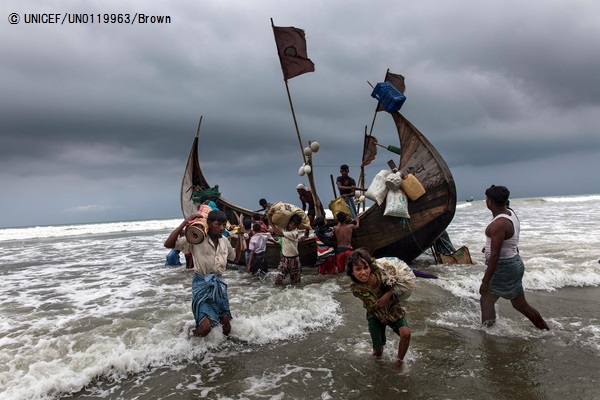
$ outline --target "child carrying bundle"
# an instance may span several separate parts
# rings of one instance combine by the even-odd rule
[[[361,300],[367,312],[367,320],[373,348],[373,357],[381,357],[386,340],[385,330],[388,325],[400,338],[396,364],[402,364],[410,343],[411,332],[405,317],[405,311],[400,304],[394,297],[392,288],[384,283],[382,271],[378,264],[365,249],[357,249],[349,256],[346,268],[347,275],[353,280],[351,287],[353,295]]]

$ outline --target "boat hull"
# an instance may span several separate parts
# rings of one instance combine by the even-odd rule
[[[376,204],[360,215],[360,228],[354,231],[352,244],[354,248],[363,247],[371,251],[375,257],[393,256],[409,262],[424,252],[443,233],[454,217],[456,206],[456,188],[451,172],[442,157],[420,131],[398,112],[392,114],[398,132],[401,149],[399,168],[405,174],[411,173],[416,177],[425,189],[425,194],[416,200],[408,202],[409,219],[384,216],[385,203],[380,206]]]

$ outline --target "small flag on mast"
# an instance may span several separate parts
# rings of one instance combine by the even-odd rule
[[[278,27],[273,25],[274,34],[284,78],[287,82],[287,80],[302,74],[315,71],[314,64],[308,57],[307,52],[305,34],[303,30],[293,27]]]
[[[377,139],[373,136],[365,136],[365,141],[364,146],[363,157],[361,167],[368,165],[374,160],[377,154],[377,143],[378,145]]]
[[[405,85],[404,79],[405,79],[402,75],[398,74],[395,74],[388,71],[386,74],[385,81],[391,83],[396,89],[402,93],[405,93],[406,88]],[[379,102],[376,111],[377,112],[381,111],[385,111],[385,107],[380,103]]]

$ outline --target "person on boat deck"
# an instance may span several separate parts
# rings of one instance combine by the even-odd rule
[[[223,334],[228,336],[231,330],[230,319],[232,318],[229,305],[227,286],[222,278],[222,274],[226,269],[228,260],[233,261],[236,257],[236,251],[232,247],[228,239],[222,235],[226,227],[227,219],[225,213],[214,209],[207,215],[208,235],[200,244],[190,244],[181,233],[192,222],[198,218],[204,218],[195,213],[187,218],[176,228],[172,232],[164,243],[164,247],[171,248],[193,254],[195,272],[192,283],[192,310],[196,321],[196,325],[192,332],[194,336],[205,336],[209,334],[212,328],[221,323]]]
[[[352,247],[351,243],[353,230],[358,228],[360,223],[358,215],[355,219],[356,224],[348,223],[346,222],[348,215],[344,212],[341,211],[336,214],[336,219],[338,223],[333,229],[337,242],[336,257],[336,261],[338,272],[343,272],[345,268],[349,256],[352,252]]]
[[[346,273],[352,280],[351,289],[354,296],[361,300],[367,312],[366,316],[373,349],[373,356],[379,358],[383,353],[383,348],[386,343],[385,329],[388,325],[400,338],[396,364],[402,364],[409,347],[411,336],[411,332],[405,317],[405,311],[392,295],[391,288],[383,284],[381,272],[368,251],[364,249],[356,249],[348,258]]]
[[[340,195],[344,200],[348,204],[352,218],[356,217],[356,207],[354,202],[355,192],[357,188],[355,180],[349,176],[349,166],[343,163],[340,167],[340,174],[342,175],[337,177],[336,182]]]
[[[269,233],[261,233],[261,225],[255,222],[252,227],[252,236],[249,243],[248,248],[250,251],[250,255],[247,264],[247,272],[254,275],[259,274],[264,274],[268,273],[268,267],[265,254]]]
[[[262,197],[259,201],[259,205],[261,206],[261,209],[254,211],[256,213],[263,212],[268,213],[268,212],[272,205],[272,203],[267,202],[267,200],[263,198]]]
[[[302,208],[307,214],[312,226],[316,215],[316,210],[315,203],[312,192],[308,189],[306,187],[304,184],[300,183],[296,187],[300,200],[302,204]],[[325,215],[325,211],[321,202],[317,197],[318,206],[321,212],[321,215]]]
[[[281,254],[280,261],[278,265],[277,274],[275,280],[275,284],[282,284],[283,279],[289,274],[292,283],[300,283],[301,279],[301,266],[298,249],[299,235],[298,228],[303,220],[298,214],[293,214],[290,218],[286,229],[282,231],[280,228],[273,224],[269,216],[269,223],[272,227],[273,235],[281,237]]]
[[[332,227],[328,226],[324,217],[322,216],[315,217],[315,224],[316,226],[314,231],[317,247],[317,259],[315,265],[318,269],[318,274],[322,275],[326,274],[335,275],[335,261],[336,257],[335,249],[336,241],[334,232]]]
[[[493,220],[485,229],[486,240],[485,251],[485,256],[487,267],[479,289],[480,296],[481,316],[482,323],[488,327],[493,326],[496,320],[495,304],[500,297],[510,300],[513,307],[524,315],[539,329],[549,330],[548,326],[538,311],[526,302],[522,281],[524,273],[524,265],[519,253],[518,244],[520,233],[520,222],[515,213],[507,207],[510,193],[506,187],[493,185],[485,191],[487,208],[492,212]]]

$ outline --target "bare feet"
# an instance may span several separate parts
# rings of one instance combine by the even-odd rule
[[[376,358],[381,358],[381,357],[383,353],[383,349],[374,349],[372,353],[372,356]]]
[[[196,327],[191,329],[190,330],[193,336],[198,337],[202,337],[207,335],[202,331],[200,327]]]
[[[483,321],[482,323],[485,327],[490,328],[495,324],[495,320],[486,320],[488,321]]]
[[[224,336],[229,336],[229,335],[231,331],[230,319],[229,316],[225,316],[221,318],[222,330]]]

